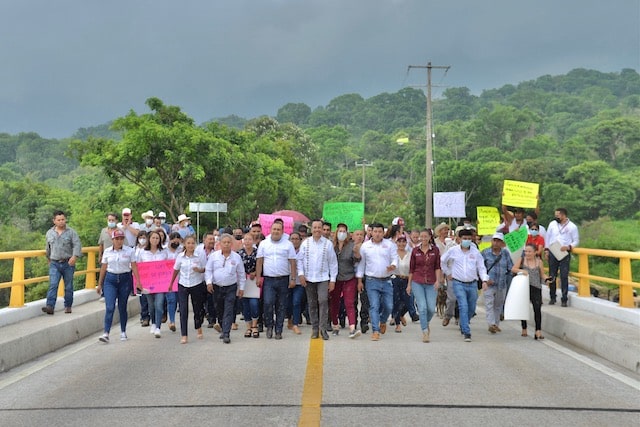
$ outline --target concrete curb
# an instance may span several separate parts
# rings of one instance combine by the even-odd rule
[[[38,315],[3,327],[0,339],[0,372],[4,372],[17,366],[35,359],[43,355],[53,352],[87,337],[93,335],[97,336],[103,330],[104,316],[105,311],[104,302],[98,301],[94,298],[83,304],[75,305],[80,299],[74,298],[73,314],[65,314],[62,309],[56,312],[52,317],[41,312],[43,300],[31,303],[37,308]],[[128,300],[129,319],[140,314],[140,306],[136,297]],[[119,331],[119,318],[116,306],[113,325]],[[30,308],[24,311],[33,314],[36,310]],[[93,295],[97,296],[94,290]]]

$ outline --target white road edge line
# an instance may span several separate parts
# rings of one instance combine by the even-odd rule
[[[595,361],[587,357],[577,353],[550,340],[544,340],[543,343],[560,352],[568,356],[585,364],[590,367],[599,371],[639,391],[640,391],[640,382]]]

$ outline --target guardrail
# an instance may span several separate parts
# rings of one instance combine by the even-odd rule
[[[574,248],[571,253],[578,256],[578,272],[573,272],[569,275],[578,278],[578,296],[585,297],[590,297],[590,285],[591,281],[598,281],[606,283],[614,284],[619,286],[619,306],[624,307],[631,308],[635,307],[634,303],[633,288],[640,288],[640,282],[634,282],[632,277],[631,260],[640,260],[640,253],[638,252],[607,250],[583,248]],[[619,279],[598,276],[589,274],[589,256],[595,256],[619,259]]]
[[[45,256],[45,250],[30,250],[28,251],[22,251],[0,252],[0,260],[13,260],[12,281],[0,283],[0,289],[5,288],[11,288],[10,295],[9,307],[16,308],[23,307],[25,304],[24,298],[25,292],[25,286],[36,283],[49,282],[49,275],[30,278],[25,278],[25,259],[41,257]],[[87,262],[85,270],[76,270],[73,276],[86,276],[85,281],[85,289],[96,289],[97,282],[95,273],[99,271],[96,265],[96,260],[99,250],[99,246],[93,247],[83,247],[82,251]],[[62,279],[58,289],[58,296],[64,296],[64,284]]]
[[[633,288],[640,288],[640,282],[634,282],[632,277],[631,260],[640,260],[640,253],[635,252],[582,248],[575,248],[571,253],[578,256],[578,272],[571,272],[570,275],[578,279],[578,296],[585,297],[590,297],[590,287],[591,281],[598,281],[619,286],[619,305],[623,307],[634,308]],[[25,259],[45,256],[45,250],[0,252],[0,260],[13,260],[13,266],[12,281],[0,283],[0,288],[11,288],[9,307],[24,307],[24,290],[26,285],[45,282],[49,280],[49,276],[43,276],[25,279]],[[619,279],[593,275],[589,274],[589,256],[595,256],[619,259]],[[82,251],[87,260],[87,266],[85,270],[75,271],[75,276],[86,276],[85,283],[85,289],[95,289],[97,283],[95,273],[99,271],[96,262],[96,256],[100,248],[96,246],[83,248]],[[60,284],[58,291],[59,296],[64,296],[64,285]]]

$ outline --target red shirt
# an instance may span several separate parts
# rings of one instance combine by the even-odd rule
[[[544,239],[541,235],[536,236],[528,235],[527,239],[526,244],[534,244],[537,249],[540,245],[544,247],[545,243]]]
[[[409,271],[412,276],[412,281],[422,284],[434,284],[437,279],[436,271],[441,269],[440,264],[440,255],[439,250],[436,245],[430,245],[430,246],[426,253],[422,252],[421,245],[414,248],[411,253],[410,262],[410,267]]]

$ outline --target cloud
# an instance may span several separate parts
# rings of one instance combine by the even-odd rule
[[[66,137],[78,128],[102,123],[133,110],[145,112],[144,99],[154,96],[181,107],[198,121],[233,114],[249,117],[274,113],[286,102],[303,102],[314,108],[344,93],[359,93],[366,97],[425,82],[424,72],[406,72],[409,64],[452,65],[445,78],[434,73],[434,83],[469,87],[474,93],[546,74],[561,74],[579,66],[608,72],[640,67],[639,1],[621,0],[613,4],[592,0],[518,2],[499,0],[490,3],[468,0],[445,2],[414,0],[312,0],[308,1],[280,0],[217,2],[202,0],[178,2],[168,0],[92,2],[69,0],[57,2],[27,0],[5,4],[0,19],[0,56],[6,66],[0,67],[0,132],[36,131],[47,137]]]

